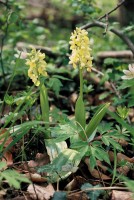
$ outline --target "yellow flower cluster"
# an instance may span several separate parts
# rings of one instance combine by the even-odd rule
[[[88,72],[89,71],[90,73],[92,66],[92,59],[90,52],[91,52],[90,43],[88,36],[88,32],[87,31],[83,29],[77,28],[76,29],[72,34],[70,38],[72,40],[68,43],[70,43],[70,49],[72,50],[72,54],[69,58],[70,60],[69,64],[72,64],[74,68],[76,68],[78,64],[80,67],[80,69],[86,68]]]
[[[47,64],[46,63],[44,60],[45,56],[45,54],[40,52],[41,51],[36,51],[36,50],[34,47],[29,54],[28,52],[27,55],[28,59],[26,61],[26,65],[28,65],[29,66],[28,75],[32,80],[36,86],[39,86],[40,85],[40,81],[39,79],[40,75],[47,76],[46,67]]]

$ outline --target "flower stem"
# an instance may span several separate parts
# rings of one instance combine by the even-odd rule
[[[46,122],[45,126],[47,130],[49,127],[49,104],[48,100],[47,89],[44,85],[45,84],[41,84],[40,89],[40,102],[41,106],[42,118],[44,122]],[[46,138],[49,138],[50,135],[47,131]]]
[[[79,66],[79,70],[80,82],[80,95],[83,100],[83,73],[81,72],[83,72],[82,68],[81,70]]]

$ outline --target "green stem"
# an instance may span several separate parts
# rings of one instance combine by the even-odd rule
[[[40,103],[41,105],[42,119],[45,123],[46,122],[45,126],[47,130],[49,127],[49,104],[48,100],[47,89],[44,85],[45,84],[41,84],[40,87]],[[47,138],[51,137],[50,136],[49,132],[47,132],[46,137]]]
[[[79,66],[79,70],[80,82],[80,95],[83,100],[83,74],[82,71],[83,73],[82,68],[81,70]]]

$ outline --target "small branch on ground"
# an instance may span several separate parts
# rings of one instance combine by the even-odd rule
[[[42,52],[49,56],[53,58],[58,58],[56,57],[60,56],[60,54],[53,52],[50,48],[37,45],[29,44],[22,42],[18,42],[17,45],[16,45],[19,50],[21,50],[25,48],[28,49],[32,47],[38,50],[42,50],[40,51]]]

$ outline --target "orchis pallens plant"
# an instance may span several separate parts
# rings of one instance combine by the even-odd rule
[[[85,69],[89,72],[91,71],[92,65],[92,58],[90,52],[91,52],[90,43],[88,36],[88,32],[79,28],[76,28],[72,34],[70,38],[72,40],[68,43],[70,43],[70,49],[72,50],[72,54],[69,58],[70,60],[69,64],[72,64],[74,68],[78,67],[79,71],[80,85],[80,93],[76,103],[75,110],[75,116],[76,122],[80,125],[82,129],[85,129],[86,122],[85,115],[85,108],[83,100],[83,70]],[[80,137],[83,139],[87,139],[86,135],[85,135],[83,130],[80,134]]]
[[[47,89],[41,79],[41,75],[42,76],[46,77],[47,75],[46,68],[47,64],[44,59],[45,58],[45,54],[40,52],[35,50],[37,49],[33,48],[30,53],[27,54],[27,58],[28,58],[25,64],[29,66],[28,75],[35,85],[35,86],[39,86],[40,90],[40,101],[42,113],[42,118],[45,123],[46,121],[46,128],[50,127],[49,126],[49,105],[48,100]],[[46,137],[47,138],[49,138],[50,135],[47,132]]]
[[[81,130],[83,131],[80,131],[79,136],[82,140],[88,140],[89,137],[89,135],[90,137],[97,127],[99,123],[103,117],[109,105],[109,103],[102,105],[95,114],[87,126],[86,125],[85,108],[83,100],[83,70],[85,69],[89,72],[91,72],[92,66],[92,59],[91,53],[90,42],[88,36],[88,32],[85,30],[80,28],[76,28],[72,34],[70,38],[70,48],[72,51],[72,53],[70,57],[69,56],[70,61],[69,64],[72,64],[74,68],[78,67],[79,71],[80,85],[80,93],[78,98],[76,102],[75,109],[75,119],[79,127],[81,127]]]

